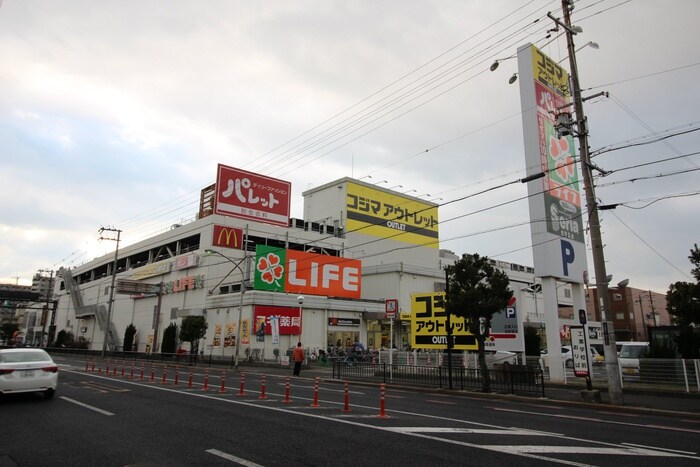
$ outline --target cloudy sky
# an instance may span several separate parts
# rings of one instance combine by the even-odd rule
[[[302,191],[349,175],[441,204],[441,247],[460,253],[474,253],[532,266],[528,209],[523,184],[477,193],[526,176],[518,84],[507,84],[518,65],[513,57],[519,45],[532,42],[557,61],[566,59],[566,45],[546,13],[561,17],[560,1],[435,0],[159,1],[3,0],[0,11],[0,282],[28,284],[36,270],[77,265],[114,249],[114,242],[97,240],[100,226],[122,229],[125,243],[132,243],[195,217],[201,189],[215,181],[217,162],[291,181],[293,189],[292,216],[302,217]],[[587,96],[606,90],[610,97],[589,99],[585,104],[592,150],[615,149],[595,156],[594,163],[613,174],[596,179],[598,199],[604,204],[621,203],[614,211],[601,211],[607,268],[616,282],[628,277],[630,286],[664,292],[673,281],[690,279],[689,249],[700,240],[700,111],[700,53],[697,28],[700,5],[696,0],[578,0],[571,20],[584,31],[576,37],[581,84]],[[496,71],[488,71],[493,59],[505,59]]]

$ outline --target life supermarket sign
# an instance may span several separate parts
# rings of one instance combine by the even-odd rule
[[[295,250],[287,250],[276,247],[257,245],[256,250],[254,289],[279,292],[300,293],[311,295],[323,295],[333,297],[361,298],[361,261],[341,257],[309,253]]]

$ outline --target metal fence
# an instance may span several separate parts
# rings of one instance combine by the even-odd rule
[[[407,383],[448,389],[467,390],[481,390],[485,389],[484,374],[479,368],[466,368],[462,366],[456,366],[451,369],[441,366],[432,366],[360,362],[354,363],[350,362],[336,361],[333,365],[333,378],[351,380],[370,381],[384,383]],[[491,392],[526,395],[545,397],[543,373],[539,368],[522,365],[515,365],[505,364],[488,371],[488,387]]]
[[[638,360],[638,365],[630,366],[621,366],[621,375],[623,386],[652,386],[657,387],[661,385],[679,389],[683,389],[687,392],[700,392],[700,360],[680,359],[664,359],[649,358]]]
[[[632,364],[619,362],[619,370],[623,388],[634,389],[650,389],[671,392],[700,393],[700,359],[671,359],[643,358]],[[591,366],[591,381],[605,384],[608,380],[607,373],[608,369],[604,362]],[[583,379],[575,377],[573,369],[563,365],[564,384],[577,384]],[[537,366],[541,364],[540,359],[535,357],[527,357],[527,364],[531,366]],[[545,380],[549,380],[549,368],[542,366]]]

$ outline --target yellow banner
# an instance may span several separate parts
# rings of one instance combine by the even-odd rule
[[[346,204],[347,212],[347,230],[386,239],[390,239],[406,243],[434,248],[438,248],[438,211],[437,207],[405,197],[392,194],[354,183],[348,183]]]
[[[447,349],[448,338],[447,315],[445,308],[445,292],[436,292],[434,293],[423,293],[411,294],[411,336],[413,348],[438,349]],[[474,335],[468,331],[468,324],[465,318],[460,318],[453,314],[450,317],[450,332],[453,342],[452,348],[458,350],[478,350],[478,345]]]

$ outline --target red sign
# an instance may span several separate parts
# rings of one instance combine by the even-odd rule
[[[263,319],[265,323],[265,335],[272,335],[272,330],[270,321],[270,317],[275,316],[279,316],[279,335],[301,335],[301,322],[300,309],[293,307],[283,307],[256,305],[254,308],[254,321],[257,323]]]
[[[291,192],[291,183],[219,164],[218,165],[214,213],[216,214],[258,221],[288,227],[289,219]]]
[[[295,250],[286,250],[287,269],[285,277],[285,290],[291,292],[298,292],[313,295],[323,295],[335,297],[361,298],[361,261],[342,257],[307,253]]]
[[[243,239],[243,229],[217,225],[214,225],[213,236],[212,242],[213,246],[236,249],[242,249]]]

